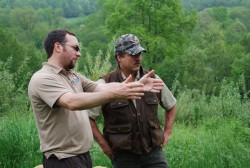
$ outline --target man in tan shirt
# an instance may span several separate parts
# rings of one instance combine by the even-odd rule
[[[163,84],[161,80],[150,78],[154,73],[153,71],[149,72],[143,79],[138,82],[133,82],[129,79],[122,83],[97,84],[78,73],[72,70],[81,54],[80,54],[78,41],[74,33],[64,30],[54,30],[48,34],[44,42],[45,49],[48,57],[48,61],[43,63],[43,67],[32,76],[28,88],[28,92],[35,117],[40,140],[40,148],[43,155],[43,167],[66,168],[72,167],[87,168],[92,168],[92,163],[91,158],[88,152],[92,144],[93,138],[89,121],[88,114],[83,110],[90,108],[118,99],[139,99],[146,91],[159,92],[162,88]]]

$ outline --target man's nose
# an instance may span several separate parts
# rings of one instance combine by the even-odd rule
[[[81,55],[80,51],[79,51],[76,53],[77,57],[80,57]]]

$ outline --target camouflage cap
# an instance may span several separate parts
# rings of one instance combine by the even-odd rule
[[[135,55],[141,52],[146,52],[146,50],[140,45],[138,37],[132,34],[127,34],[120,36],[117,40],[115,44],[115,53],[127,53],[131,55]]]

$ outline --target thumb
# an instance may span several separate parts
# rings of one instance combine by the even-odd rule
[[[126,83],[133,82],[132,79],[132,75],[130,74],[123,83]]]
[[[152,70],[150,71],[146,74],[148,77],[154,77],[155,73],[154,75],[154,70]]]

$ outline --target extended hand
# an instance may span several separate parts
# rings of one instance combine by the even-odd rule
[[[153,78],[152,78],[154,75],[154,70],[152,70],[149,72],[140,79],[139,82],[144,84],[143,88],[145,92],[153,92],[158,93],[162,90],[163,86],[164,85],[162,80],[161,79]]]
[[[143,84],[139,82],[132,82],[128,83],[128,81],[124,81],[126,82],[118,83],[113,83],[112,85],[113,87],[108,89],[112,89],[110,90],[115,93],[116,100],[117,99],[141,99],[142,96],[144,96],[144,84]]]

